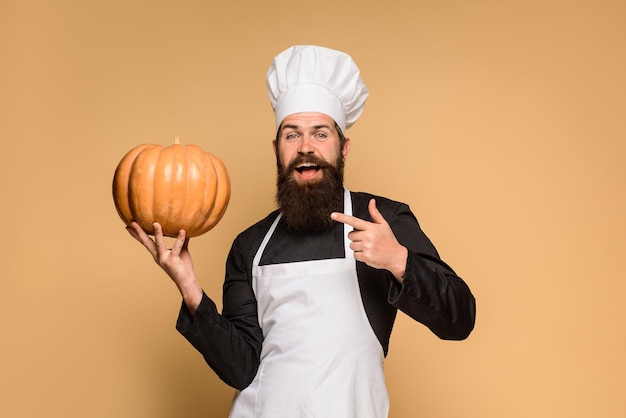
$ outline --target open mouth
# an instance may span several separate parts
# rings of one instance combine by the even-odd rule
[[[315,176],[321,169],[322,168],[321,166],[314,163],[301,163],[295,167],[295,169],[302,177],[307,178],[311,178]]]

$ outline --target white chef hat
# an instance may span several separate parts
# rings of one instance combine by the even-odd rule
[[[360,76],[359,70],[350,56],[342,52],[323,47],[307,45],[297,45],[289,48],[275,57],[267,73],[267,89],[275,114],[277,130],[285,116],[301,112],[318,112],[326,114],[334,119],[343,132],[354,124],[363,110],[365,101],[369,93]]]

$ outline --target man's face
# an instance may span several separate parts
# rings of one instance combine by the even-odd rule
[[[340,147],[340,138],[333,119],[329,116],[322,113],[307,112],[293,114],[286,117],[282,122],[278,136],[278,140],[274,142],[274,148],[279,164],[279,170],[289,170],[291,173],[284,173],[292,177],[297,184],[303,186],[320,182],[324,177],[327,166],[336,166],[336,161],[345,159],[349,151],[350,143],[347,137],[344,146]]]

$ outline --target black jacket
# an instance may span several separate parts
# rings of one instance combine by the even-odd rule
[[[422,231],[415,217],[407,205],[370,194],[352,192],[353,216],[371,221],[368,209],[369,200],[375,197],[378,209],[391,227],[399,243],[408,248],[408,259],[403,284],[399,284],[390,272],[372,268],[358,261],[356,266],[363,304],[370,323],[386,355],[393,324],[398,309],[426,326],[441,339],[456,340],[465,339],[473,329],[475,318],[475,300],[469,288],[439,256],[434,246]],[[232,245],[226,264],[226,276],[223,288],[223,312],[219,314],[214,303],[205,294],[193,319],[182,305],[177,323],[177,329],[204,357],[206,361],[223,381],[240,390],[248,386],[255,376],[259,364],[263,336],[258,322],[256,301],[252,288],[252,262],[261,242],[278,213],[278,210],[238,235]],[[339,224],[321,234],[293,233],[279,223],[260,261],[260,265],[344,257],[343,225]]]

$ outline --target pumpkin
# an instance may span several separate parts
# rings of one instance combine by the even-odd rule
[[[174,144],[164,147],[160,145],[148,144],[139,145],[128,152],[122,159],[116,169],[113,180],[113,198],[118,214],[127,226],[134,220],[149,234],[154,235],[153,221],[159,222],[162,226],[164,235],[175,237],[182,228],[188,237],[198,236],[207,232],[217,224],[225,212],[230,198],[230,180],[225,165],[219,158],[196,145],[181,145],[177,138]]]

